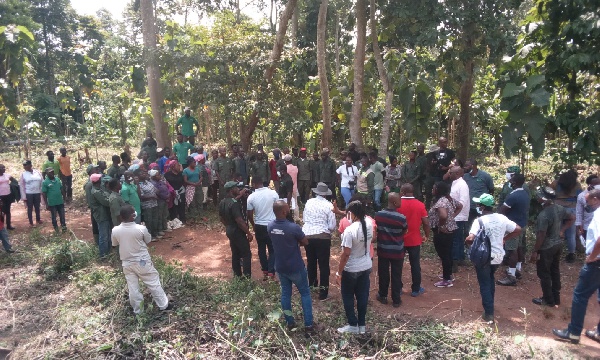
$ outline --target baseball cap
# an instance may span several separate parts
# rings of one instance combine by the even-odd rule
[[[92,174],[90,177],[90,181],[93,183],[100,181],[100,180],[102,177],[102,175],[100,174]]]
[[[472,200],[476,203],[482,204],[482,205],[490,207],[494,205],[495,203],[494,197],[492,195],[485,193],[478,197],[473,197]]]
[[[308,150],[304,147],[300,148],[300,151],[306,151]]]
[[[98,166],[94,164],[89,164],[86,170],[87,175],[88,174],[90,174],[92,170],[98,167]]]
[[[224,184],[224,189],[228,190],[234,187],[236,187],[238,186],[238,182],[233,181],[229,181]]]

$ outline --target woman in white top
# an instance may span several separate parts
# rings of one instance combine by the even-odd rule
[[[344,200],[346,207],[350,202],[350,200],[355,192],[356,182],[356,178],[358,174],[358,168],[354,165],[350,156],[345,157],[345,163],[340,166],[336,171],[338,184],[340,185],[341,193]]]
[[[21,198],[24,199],[25,205],[27,207],[27,211],[30,227],[34,227],[32,213],[33,208],[35,207],[36,219],[37,224],[43,224],[40,215],[41,191],[43,178],[40,172],[32,168],[32,162],[26,159],[23,163],[24,170],[20,177],[19,184],[20,184]]]
[[[11,181],[16,180],[11,176],[5,172],[5,165],[0,164],[0,198],[2,201],[2,211],[5,215],[5,225],[7,230],[14,230],[14,227],[11,226],[11,204],[16,201],[11,191],[10,185]]]
[[[353,201],[347,206],[347,210],[351,215],[352,224],[345,229],[342,235],[342,253],[336,278],[336,282],[341,288],[341,294],[348,323],[345,327],[338,328],[338,332],[345,333],[366,333],[366,324],[365,320],[370,287],[370,276],[372,264],[369,248],[374,236],[373,225],[371,221],[366,221],[366,207],[359,201]],[[356,300],[357,315],[354,308],[355,298]]]

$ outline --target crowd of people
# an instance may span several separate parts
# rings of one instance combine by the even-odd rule
[[[535,238],[529,261],[535,263],[542,295],[531,300],[537,305],[554,307],[561,304],[560,264],[565,241],[567,246],[566,262],[575,262],[578,248],[585,252],[586,260],[573,295],[572,321],[567,330],[553,330],[556,336],[578,342],[589,297],[600,287],[600,211],[600,178],[593,174],[586,179],[586,189],[580,186],[576,170],[563,171],[549,185],[530,190],[519,166],[508,167],[498,202],[494,197],[496,187],[490,174],[479,168],[477,159],[458,160],[443,136],[426,154],[423,144],[410,151],[403,165],[396,156],[389,156],[389,164],[379,156],[376,149],[361,154],[353,143],[335,160],[328,148],[309,156],[306,148],[273,148],[271,159],[260,144],[247,156],[241,146],[219,147],[208,154],[202,145],[196,145],[197,121],[187,112],[177,123],[182,129],[173,148],[159,148],[149,131],[135,161],[127,152],[113,156],[111,167],[102,161],[87,167],[88,180],[84,186],[86,200],[90,210],[93,233],[102,258],[117,244],[129,288],[131,303],[135,313],[140,313],[141,296],[138,279],[146,283],[160,309],[172,308],[161,287],[157,271],[153,268],[146,244],[159,240],[168,232],[186,223],[186,216],[200,217],[211,204],[217,209],[230,243],[233,275],[241,277],[251,277],[251,243],[256,236],[258,257],[264,280],[280,280],[282,305],[289,328],[297,326],[291,311],[292,284],[300,293],[306,331],[314,332],[310,288],[318,289],[318,300],[329,298],[331,247],[335,230],[340,231],[342,251],[335,278],[339,286],[348,323],[337,331],[351,333],[364,333],[373,259],[377,256],[378,289],[375,300],[388,305],[388,293],[395,308],[402,305],[402,274],[405,255],[409,259],[411,274],[411,297],[421,296],[426,290],[421,281],[420,253],[422,243],[432,236],[442,270],[434,287],[453,288],[459,267],[472,265],[466,258],[471,244],[481,228],[490,240],[490,259],[475,267],[484,311],[481,317],[487,322],[494,322],[494,286],[519,286],[527,253],[526,229],[532,225]],[[10,204],[20,198],[24,201],[30,226],[42,223],[40,207],[43,203],[51,213],[52,225],[57,232],[66,228],[64,203],[72,200],[72,177],[69,157],[65,148],[60,148],[61,155],[56,161],[52,150],[46,153],[48,159],[38,172],[28,159],[18,180],[7,174],[4,166],[0,165],[1,236],[5,251],[12,252],[6,229],[12,230]],[[531,200],[537,201],[542,209],[533,222],[529,221]],[[590,338],[600,340],[600,329],[585,332]],[[508,267],[497,281],[494,274],[503,263]],[[305,247],[306,265],[301,254],[300,247]]]

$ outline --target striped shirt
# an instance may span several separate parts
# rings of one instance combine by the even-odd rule
[[[377,240],[378,244],[377,249],[377,254],[379,257],[393,259],[403,259],[405,254],[404,247],[404,240],[403,236],[407,229],[407,222],[405,216],[395,210],[384,209],[375,214],[375,221],[377,225]]]

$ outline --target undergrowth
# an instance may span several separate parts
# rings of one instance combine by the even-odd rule
[[[37,311],[38,320],[28,326],[14,321],[12,332],[30,332],[14,346],[12,357],[16,359],[34,358],[63,359],[69,358],[146,359],[209,359],[240,358],[261,359],[270,358],[335,359],[365,357],[380,358],[449,359],[507,358],[507,354],[494,328],[479,324],[442,323],[427,319],[416,320],[409,316],[382,317],[372,312],[368,314],[369,333],[358,336],[341,335],[335,329],[345,323],[342,304],[332,301],[318,304],[319,309],[313,312],[320,331],[311,337],[306,337],[302,329],[287,330],[280,307],[278,283],[236,279],[226,280],[197,276],[178,263],[166,263],[159,258],[153,259],[166,292],[177,306],[169,313],[160,312],[146,292],[142,315],[133,316],[128,300],[127,286],[115,253],[108,259],[99,261],[96,247],[77,239],[71,234],[46,237],[35,231],[21,243],[21,253],[9,262],[0,262],[3,271],[22,271],[7,286],[7,299],[24,309],[31,309],[31,319],[35,319],[33,311]],[[294,317],[301,320],[299,297],[295,294],[293,298]],[[0,337],[9,334],[10,326],[3,325]]]

